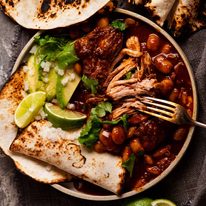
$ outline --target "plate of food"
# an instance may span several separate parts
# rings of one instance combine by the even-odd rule
[[[194,77],[188,61],[178,44],[161,28],[143,16],[123,9],[117,9],[109,14],[97,14],[83,22],[61,29],[39,32],[27,43],[15,63],[11,77],[0,92],[0,118],[2,135],[0,139],[0,146],[6,155],[10,156],[19,170],[37,181],[49,184],[53,187],[69,195],[84,199],[95,200],[113,200],[128,197],[141,192],[153,186],[166,177],[177,164],[187,149],[192,137],[194,127],[173,124],[139,112],[143,105],[141,98],[145,96],[157,97],[179,103],[184,106],[190,116],[195,120],[197,113],[197,98]]]

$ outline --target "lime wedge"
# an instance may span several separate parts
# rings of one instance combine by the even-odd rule
[[[149,198],[144,198],[140,199],[136,200],[137,199],[127,201],[124,205],[127,206],[151,206],[151,203],[153,200]]]
[[[19,128],[23,128],[27,126],[30,122],[32,122],[39,111],[45,103],[46,97],[46,93],[41,91],[37,92],[35,92],[30,94],[23,99],[16,109],[14,117],[15,123]]]
[[[151,205],[154,206],[176,206],[176,204],[169,200],[165,199],[157,199],[153,201],[152,200]]]
[[[85,114],[75,111],[64,109],[62,109],[58,106],[54,105],[50,103],[46,103],[45,106],[45,112],[48,114],[47,119],[52,123],[54,127],[59,127],[65,130],[81,127],[83,125],[84,121],[87,117]]]

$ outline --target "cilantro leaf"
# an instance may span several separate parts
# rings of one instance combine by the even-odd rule
[[[87,77],[88,76],[84,75],[82,76],[82,80],[84,84],[84,85],[87,89],[91,90],[92,95],[93,94],[97,93],[97,89],[96,89],[98,85],[98,81]]]
[[[111,112],[112,110],[112,104],[108,102],[101,102],[94,108],[92,108],[89,119],[81,132],[80,136],[78,139],[81,145],[82,144],[83,144],[89,148],[90,148],[96,143],[99,138],[99,133],[102,127],[102,121],[100,118],[105,116],[106,114],[106,112]]]
[[[106,115],[106,111],[107,112],[111,113],[112,109],[112,104],[109,102],[103,102],[99,103],[96,107],[91,110],[91,112],[93,115],[97,115],[99,117],[104,117]]]
[[[99,137],[99,133],[101,129],[100,119],[99,119],[92,115],[88,121],[87,122],[87,123],[81,132],[80,137],[79,136],[78,141],[81,143],[79,144],[84,144],[86,147],[91,148],[97,141]]]
[[[126,169],[130,174],[130,178],[132,175],[134,166],[136,158],[134,154],[135,153],[132,153],[129,158],[129,159],[122,163],[122,167]]]
[[[122,122],[125,129],[128,127],[128,123],[127,118],[128,120],[128,115],[127,114],[123,114],[125,115],[121,116],[121,118],[120,118]]]
[[[70,65],[76,62],[77,60],[78,62],[78,57],[76,56],[74,47],[74,43],[73,42],[71,43],[67,43],[63,48],[62,46],[62,51],[61,51],[57,54],[56,59],[58,63],[58,65],[60,68],[64,68],[68,65]]]
[[[130,79],[132,76],[132,72],[131,71],[129,72],[124,76],[126,76],[126,80]]]
[[[128,122],[127,124],[128,115],[126,114],[124,114],[124,115],[119,118],[121,119],[111,121],[107,120],[101,122],[104,124],[108,124],[115,125],[120,123],[121,121],[123,124],[124,128],[128,128],[127,127]]]
[[[38,59],[43,59],[47,61],[51,61],[56,62],[59,67],[59,68],[64,69],[69,65],[70,65],[78,61],[78,57],[76,56],[74,46],[74,42],[70,42],[68,39],[64,38],[56,37],[52,37],[47,35],[45,36],[39,36],[35,37],[35,41],[39,47],[38,48],[37,53],[36,55],[40,58]]]
[[[126,29],[126,25],[123,21],[119,20],[114,20],[113,22],[112,20],[111,26],[113,26],[115,28],[119,29],[120,31],[124,31]]]
[[[102,102],[98,104],[98,108],[99,107],[103,109],[107,112],[111,113],[112,111],[112,104],[109,102]]]

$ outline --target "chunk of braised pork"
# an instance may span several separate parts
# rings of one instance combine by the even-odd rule
[[[84,37],[81,38],[75,41],[75,50],[78,57],[82,60],[83,66],[83,73],[88,76],[92,78],[96,79],[100,81],[100,83],[104,81],[108,75],[108,70],[110,67],[113,60],[120,50],[122,46],[123,38],[122,33],[116,29],[110,26],[107,26],[103,27],[96,27],[94,30]]]

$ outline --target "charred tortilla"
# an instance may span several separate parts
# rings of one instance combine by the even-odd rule
[[[120,157],[105,153],[100,154],[88,149],[84,146],[79,143],[77,139],[80,134],[80,130],[69,132],[61,130],[61,131],[57,128],[53,128],[50,122],[44,120],[40,121],[36,121],[30,124],[14,141],[10,147],[11,151],[21,153],[43,161],[53,165],[77,177],[81,178],[115,193],[118,194],[121,190],[124,182],[125,170],[122,166],[122,161],[121,157]]]
[[[78,23],[85,20],[91,16],[104,6],[110,1],[108,0],[103,0],[99,1],[95,0],[75,0],[71,1],[57,0],[42,0],[44,1],[36,0],[11,0],[9,1],[5,0],[0,1],[0,5],[2,9],[6,14],[12,18],[18,23],[24,27],[32,29],[43,29],[41,30],[51,29],[59,27],[63,27]]]
[[[14,113],[18,105],[23,98],[24,82],[25,74],[23,69],[19,69],[11,78],[8,82],[4,87],[0,93],[0,129],[1,133],[0,140],[0,147],[6,155],[12,158],[17,168],[22,172],[26,174],[36,180],[41,182],[48,183],[56,183],[64,181],[69,178],[69,175],[62,171],[54,167],[48,169],[48,165],[42,162],[26,156],[19,154],[14,153],[9,150],[11,144],[15,138],[17,134],[18,129],[14,122]]]

